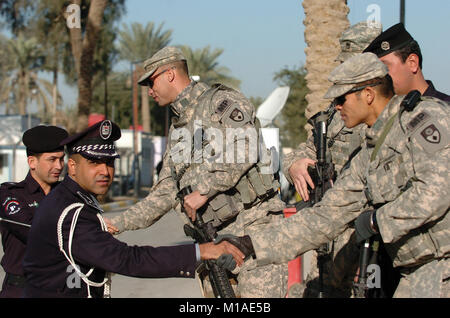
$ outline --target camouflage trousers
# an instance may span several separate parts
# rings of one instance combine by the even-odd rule
[[[402,269],[400,281],[393,298],[450,298],[450,258],[444,258],[446,259],[435,260],[420,266],[410,269]]]
[[[323,275],[322,273],[323,281],[322,291],[325,298],[347,298],[352,297],[353,280],[357,272],[359,257],[359,250],[355,240],[354,230],[349,228],[333,241],[328,244],[329,253],[322,257]],[[313,251],[311,262],[311,269],[307,275],[306,279],[302,283],[291,286],[288,293],[288,297],[293,298],[315,298],[319,297],[319,293],[321,288],[319,278],[319,256],[317,251]]]

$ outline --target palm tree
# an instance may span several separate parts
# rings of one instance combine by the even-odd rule
[[[306,79],[309,92],[306,96],[308,104],[305,114],[308,119],[319,111],[324,109],[330,102],[322,99],[330,85],[327,79],[329,74],[339,64],[334,60],[340,51],[339,38],[342,32],[350,26],[347,16],[349,9],[346,4],[346,0],[304,0],[302,3],[305,14],[305,19],[303,22],[305,26],[305,39],[307,46],[305,50],[306,56],[306,62],[305,67],[307,71]]]
[[[223,53],[224,49],[215,49],[211,52],[210,45],[202,49],[193,50],[187,46],[179,46],[187,60],[190,74],[199,76],[202,82],[209,84],[221,83],[238,89],[241,81],[228,75],[230,71],[227,67],[219,66],[218,57]]]
[[[134,23],[129,26],[123,23],[123,30],[119,31],[119,55],[121,59],[131,62],[143,61],[151,56],[159,50],[168,45],[171,40],[172,30],[163,31],[163,22],[156,28],[153,22],[149,22],[144,26],[139,23]],[[150,132],[151,130],[150,107],[146,87],[142,85],[141,90],[141,108],[143,131]],[[143,72],[143,70],[140,66],[137,71],[139,72]]]
[[[58,106],[60,106],[61,98],[58,97],[58,78],[63,65],[63,58],[66,58],[71,53],[67,45],[69,41],[66,22],[63,15],[63,5],[62,1],[46,0],[40,0],[36,5],[36,14],[33,15],[27,32],[37,38],[42,45],[42,49],[46,57],[45,63],[43,67],[44,70],[52,73],[52,92],[51,125],[57,125],[57,117],[56,115]]]
[[[5,103],[6,113],[10,113],[15,106],[16,108],[15,112],[24,115],[27,113],[27,103],[35,101],[39,108],[40,117],[47,122],[51,113],[51,103],[48,96],[51,96],[53,88],[51,83],[43,79],[38,78],[37,73],[41,68],[45,59],[39,46],[38,41],[34,38],[26,38],[21,34],[16,38],[8,41],[3,54],[8,54],[11,62],[11,72],[4,77],[2,81],[0,95],[1,99],[0,102]]]

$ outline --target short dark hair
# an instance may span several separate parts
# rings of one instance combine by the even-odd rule
[[[189,75],[189,72],[187,62],[186,60],[179,60],[181,61],[177,61],[167,64],[171,67],[174,67],[179,69],[187,75]]]
[[[413,40],[408,44],[404,47],[400,49],[393,52],[396,56],[400,57],[403,63],[405,63],[406,59],[408,58],[410,54],[415,54],[418,56],[420,69],[422,69],[422,56],[420,47],[417,41]]]

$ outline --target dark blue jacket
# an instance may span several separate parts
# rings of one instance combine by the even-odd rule
[[[450,96],[446,94],[436,90],[433,84],[430,80],[425,81],[429,84],[429,85],[427,89],[424,93],[423,96],[428,96],[437,98],[448,103],[450,103]]]
[[[57,234],[57,223],[63,211],[74,202],[83,204],[74,233],[72,247],[72,254],[81,271],[85,273],[91,268],[96,268],[90,277],[91,281],[102,282],[106,271],[134,277],[194,277],[196,261],[195,248],[194,244],[164,247],[138,246],[130,246],[116,239],[110,234],[102,230],[100,222],[97,216],[101,211],[90,195],[68,176],[61,182],[41,203],[35,215],[28,239],[23,266],[26,279],[25,297],[87,297],[87,285],[81,280],[80,288],[73,288],[74,273],[71,269],[67,260],[59,249]],[[71,209],[65,218],[62,227],[64,250],[68,253],[67,245],[72,218],[76,209]],[[103,287],[91,287],[91,296],[100,298],[103,294]]]
[[[19,222],[31,225],[34,214],[39,204],[46,195],[36,180],[28,173],[25,179],[18,183],[11,182],[3,183],[0,188],[0,200],[1,204],[0,213],[1,218]],[[1,264],[5,272],[16,275],[23,275],[22,264],[29,228],[24,226],[4,222],[0,222],[0,230],[2,238],[2,243],[4,254]]]

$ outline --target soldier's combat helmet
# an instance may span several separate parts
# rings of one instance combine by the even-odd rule
[[[66,146],[69,155],[75,154],[79,154],[88,159],[106,159],[110,158],[112,159],[120,157],[116,150],[114,141],[118,140],[121,136],[121,131],[119,126],[109,120],[104,120],[89,127],[84,131],[64,139],[61,143],[62,146]]]

